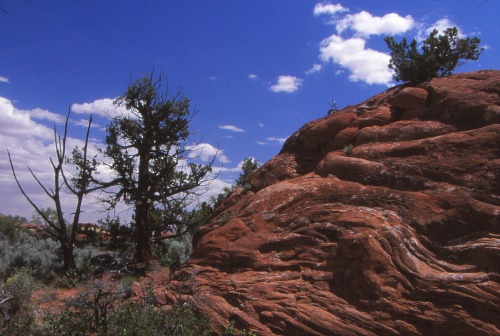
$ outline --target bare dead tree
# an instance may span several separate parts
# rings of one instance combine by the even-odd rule
[[[91,192],[99,188],[92,185],[92,175],[96,169],[97,163],[95,157],[91,159],[88,158],[88,143],[90,130],[92,122],[92,115],[89,119],[84,146],[81,150],[74,148],[71,159],[66,156],[66,149],[67,131],[70,114],[69,108],[65,123],[63,136],[57,134],[56,127],[54,123],[54,137],[56,157],[55,160],[50,159],[54,175],[54,183],[52,188],[48,188],[43,184],[30,167],[28,169],[35,180],[45,193],[53,202],[56,214],[55,218],[49,215],[30,198],[22,186],[17,176],[11,157],[10,153],[7,149],[10,164],[13,175],[19,189],[30,205],[34,208],[36,212],[45,222],[44,229],[50,236],[60,243],[64,266],[65,270],[75,269],[76,267],[73,251],[80,217],[82,210],[82,203],[85,196]],[[63,209],[61,202],[61,194],[64,189],[76,197],[76,203],[72,217],[72,221],[68,223],[65,219]],[[63,168],[65,164],[73,164],[76,168],[76,172],[72,177],[68,178]]]

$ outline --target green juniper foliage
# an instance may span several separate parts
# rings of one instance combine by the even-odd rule
[[[242,167],[242,172],[236,181],[236,187],[240,187],[244,188],[249,184],[249,180],[251,175],[259,166],[259,162],[253,158],[246,158],[243,160]]]
[[[464,64],[466,60],[477,60],[484,48],[479,48],[480,39],[476,37],[470,38],[460,38],[457,27],[446,29],[441,36],[435,28],[424,41],[421,47],[422,52],[420,53],[417,47],[417,42],[414,38],[409,44],[405,37],[400,43],[396,42],[394,38],[389,36],[384,39],[391,52],[391,57],[389,66],[394,72],[393,78],[397,81],[408,82],[411,84],[417,84],[433,78],[441,77],[450,75],[456,67]]]
[[[153,74],[149,74],[130,85],[124,94],[115,101],[115,105],[124,107],[129,111],[128,115],[115,116],[107,128],[105,155],[111,160],[109,167],[117,178],[103,185],[114,186],[116,191],[108,200],[111,207],[115,207],[117,200],[122,200],[134,209],[133,224],[136,248],[136,261],[147,263],[153,259],[152,240],[153,231],[157,229],[154,225],[159,220],[166,224],[175,224],[183,233],[192,224],[186,216],[186,207],[198,196],[199,188],[207,185],[212,180],[209,176],[212,170],[213,158],[208,164],[197,164],[191,161],[197,157],[194,146],[187,144],[191,135],[190,124],[194,115],[190,107],[190,100],[179,95],[169,98],[163,90],[166,83],[163,77],[154,78]]]

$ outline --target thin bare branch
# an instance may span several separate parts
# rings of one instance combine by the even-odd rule
[[[45,214],[31,199],[27,194],[24,189],[20,183],[16,174],[9,150],[7,148],[7,150],[9,161],[14,178],[19,189],[25,198],[28,202],[42,218],[47,224],[51,226],[55,229],[59,229],[57,227]]]
[[[54,192],[51,188],[51,192],[53,193],[50,193],[38,178],[31,169],[30,167],[27,167],[32,176],[38,184],[51,199],[55,198],[54,197]]]

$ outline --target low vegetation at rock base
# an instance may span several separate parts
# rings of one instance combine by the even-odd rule
[[[199,312],[188,302],[179,302],[169,305],[159,304],[152,287],[148,287],[141,296],[134,293],[133,285],[145,271],[136,269],[135,264],[133,235],[130,228],[120,224],[119,220],[110,218],[100,221],[99,231],[88,231],[88,223],[75,231],[82,232],[73,251],[75,268],[69,269],[64,264],[59,243],[43,230],[43,218],[36,214],[31,220],[34,224],[29,224],[25,217],[0,215],[0,300],[1,304],[0,335],[137,335],[215,335],[209,316]],[[191,235],[186,232],[171,239],[158,239],[152,246],[153,257],[164,267],[174,270],[187,261],[192,250]],[[49,293],[41,301],[54,301],[57,292],[70,287],[80,293],[62,302],[63,306],[53,311],[36,307],[32,297],[37,293]],[[217,205],[225,200],[235,187],[226,190],[217,197],[213,197],[201,210],[195,209],[192,215],[202,221],[211,215]],[[255,335],[246,329],[239,330],[231,323],[219,335]],[[247,175],[257,168],[257,162],[249,158],[240,179],[242,185],[247,182]],[[112,273],[118,276],[118,280],[109,282],[98,280],[103,276]],[[44,215],[56,217],[54,209],[43,209]]]
[[[125,277],[119,286],[114,286],[108,282],[92,282],[76,296],[65,302],[64,307],[54,312],[38,309],[30,302],[33,292],[47,286],[39,281],[30,273],[30,269],[22,268],[4,282],[0,287],[1,293],[8,293],[13,299],[1,307],[4,318],[0,325],[0,335],[23,335],[68,336],[88,335],[105,336],[148,336],[152,335],[179,336],[193,336],[214,335],[210,318],[206,315],[199,312],[188,302],[181,302],[162,308],[150,287],[146,291],[146,295],[128,300],[131,296],[128,291],[130,284],[134,279]],[[231,324],[220,335],[230,336],[237,335],[255,335],[247,330],[238,330]]]

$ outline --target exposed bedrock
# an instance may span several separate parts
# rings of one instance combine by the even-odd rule
[[[289,137],[280,153],[254,173],[251,179],[253,190],[238,190],[218,208],[211,221],[196,233],[194,253],[164,289],[172,300],[187,300],[213,318],[215,328],[220,330],[230,320],[261,335],[500,335],[500,71],[481,71],[432,80],[416,88],[394,87],[357,105],[309,123]],[[348,145],[353,145],[352,152],[343,148]]]

